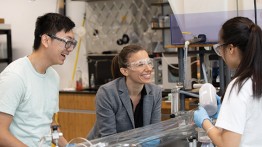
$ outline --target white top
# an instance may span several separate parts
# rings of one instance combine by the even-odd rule
[[[4,112],[13,116],[13,120],[10,126],[10,130],[13,135],[21,141],[27,145],[31,147],[38,146],[41,138],[46,135],[49,135],[50,131],[50,126],[54,113],[58,112],[59,78],[57,73],[51,66],[47,69],[45,74],[40,74],[36,71],[27,57],[23,57],[9,64],[6,68],[0,75],[0,112]],[[50,140],[45,146],[51,146]]]
[[[225,95],[216,124],[216,126],[237,133],[242,134],[241,142],[239,147],[261,147],[262,145],[262,98],[259,100],[253,98],[252,83],[251,79],[247,80],[239,93],[235,86],[230,93],[231,88],[235,80],[230,82],[226,91]]]

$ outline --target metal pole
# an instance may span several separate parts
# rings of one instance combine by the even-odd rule
[[[257,11],[256,0],[254,0],[254,7],[255,19],[255,24],[257,24]]]

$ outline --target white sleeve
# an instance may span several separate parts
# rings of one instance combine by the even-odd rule
[[[19,76],[13,73],[9,72],[2,72],[0,78],[0,112],[3,112],[14,116],[16,109],[19,105],[23,99],[22,98],[24,89],[24,85],[21,79]]]
[[[250,88],[245,88],[249,86],[244,86],[242,87],[240,92],[238,94],[238,90],[237,86],[232,87],[233,84],[235,80],[233,80],[229,84],[225,94],[224,99],[222,103],[218,118],[216,122],[216,126],[225,129],[236,133],[243,134],[245,126],[247,115],[248,102],[252,97],[251,93],[252,93]],[[248,82],[244,83],[247,84],[247,83]]]

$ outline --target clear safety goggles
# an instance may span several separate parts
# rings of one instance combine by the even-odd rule
[[[221,56],[221,48],[226,45],[228,44],[224,43],[222,44],[214,44],[213,47],[214,50],[218,56]]]
[[[127,64],[127,67],[133,70],[144,69],[147,67],[153,68],[153,59],[149,58],[145,58],[147,59],[143,59],[133,62]]]

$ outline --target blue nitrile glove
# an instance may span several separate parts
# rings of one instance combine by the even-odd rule
[[[194,121],[196,125],[200,128],[202,128],[202,124],[205,119],[211,120],[210,119],[206,110],[201,106],[199,106],[198,111],[197,109],[194,113]]]
[[[212,116],[210,117],[212,118],[217,119],[220,109],[221,105],[221,97],[217,95],[216,94],[217,106],[217,112]]]
[[[156,139],[152,140],[142,143],[142,147],[158,147],[160,145],[161,141],[160,139]]]
[[[65,147],[76,147],[76,144],[74,143],[69,143],[68,145],[67,143]]]

